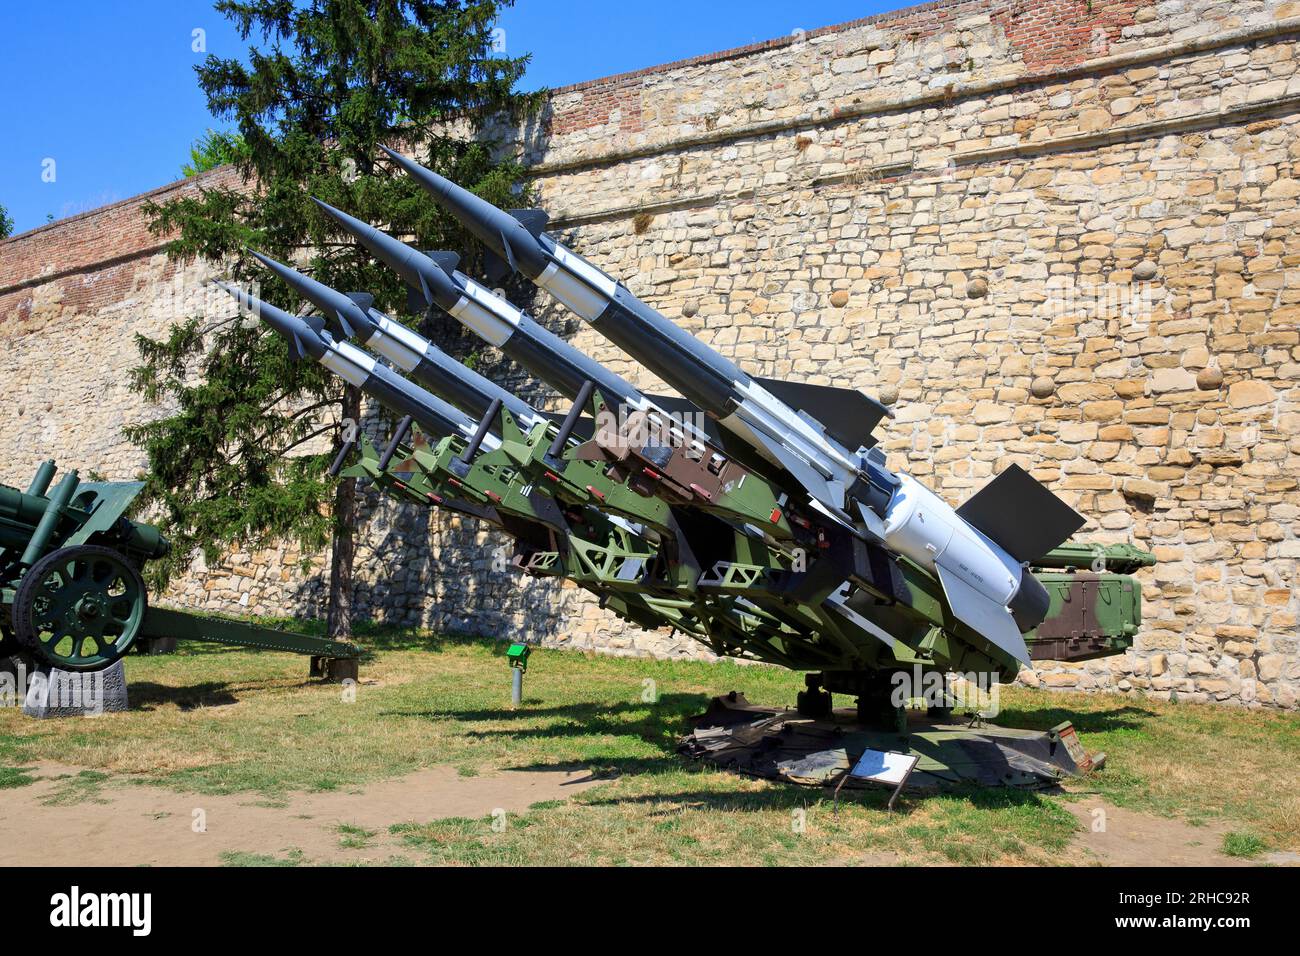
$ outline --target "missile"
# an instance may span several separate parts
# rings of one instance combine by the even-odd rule
[[[612,401],[622,402],[629,407],[644,408],[650,404],[638,390],[554,334],[524,312],[456,269],[460,257],[448,252],[424,253],[319,200],[312,200],[344,230],[399,275],[418,297],[422,308],[438,306],[467,328],[569,399],[575,398],[586,381],[591,381]]]
[[[311,358],[397,414],[410,417],[432,436],[457,435],[471,441],[477,429],[477,423],[453,406],[383,366],[364,351],[346,342],[336,342],[325,328],[322,320],[292,315],[242,290],[215,280],[214,285],[231,295],[245,312],[261,319],[289,343],[290,353],[295,360]],[[492,450],[501,444],[494,436],[488,435],[483,439],[483,447]]]
[[[401,276],[416,298],[415,311],[435,305],[564,396],[577,401],[587,381],[600,391],[609,406],[619,408],[620,415],[629,417],[635,412],[656,413],[655,428],[692,447],[703,456],[706,445],[722,436],[701,429],[703,417],[695,406],[678,398],[646,395],[541,325],[525,312],[456,269],[460,257],[450,252],[424,253],[319,200],[314,200],[341,228]],[[724,448],[727,454],[750,468],[766,466],[744,446],[732,442]]]
[[[250,250],[255,258],[321,311],[332,331],[347,339],[352,337],[393,364],[420,384],[476,420],[481,420],[494,401],[500,401],[525,431],[546,418],[541,413],[518,397],[445,353],[426,339],[375,309],[372,296],[365,293],[344,294],[271,258]]]
[[[668,383],[800,485],[817,508],[867,539],[926,568],[939,578],[952,613],[968,627],[1025,664],[1030,659],[1022,635],[1045,619],[1050,596],[1025,566],[1061,543],[1082,526],[1085,520],[1017,466],[1011,466],[957,510],[910,476],[889,471],[868,434],[888,411],[857,391],[756,379],[639,300],[626,287],[545,233],[546,214],[538,209],[508,213],[386,147],[384,151],[500,260],[496,265],[522,273]]]
[[[507,267],[525,275],[717,421],[767,461],[791,475],[824,510],[850,524],[863,521],[878,530],[879,521],[859,515],[846,500],[849,489],[858,484],[860,496],[872,493],[861,485],[876,478],[885,483],[873,497],[888,496],[893,486],[884,476],[865,472],[857,448],[871,444],[870,430],[888,411],[859,392],[755,379],[635,297],[627,288],[545,233],[546,214],[536,209],[509,214],[384,146],[385,152],[413,177]],[[810,407],[831,418],[852,447],[846,446],[809,412]],[[800,412],[772,393],[771,386],[798,397],[807,408]]]

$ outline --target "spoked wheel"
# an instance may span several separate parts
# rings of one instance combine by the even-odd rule
[[[96,671],[110,666],[128,651],[141,629],[147,607],[147,592],[139,573],[118,551],[94,545],[80,545],[60,549],[42,558],[23,576],[15,593],[12,613],[13,629],[18,642],[51,666],[74,671]]]

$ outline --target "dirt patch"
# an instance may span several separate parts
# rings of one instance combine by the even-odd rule
[[[1258,865],[1258,861],[1227,856],[1221,852],[1224,834],[1231,829],[1230,824],[1215,822],[1194,826],[1180,819],[1156,817],[1119,807],[1094,798],[1086,798],[1080,801],[1061,804],[1079,820],[1082,828],[1072,847],[1083,854],[1083,862],[1096,862],[1110,866],[1141,866],[1174,867],[1197,866],[1234,867]]]
[[[382,862],[404,851],[387,830],[393,824],[459,817],[484,818],[499,810],[518,814],[537,802],[560,799],[602,783],[586,772],[510,770],[466,778],[450,767],[433,768],[350,792],[300,793],[271,805],[255,795],[213,796],[180,793],[49,762],[34,766],[35,783],[7,790],[0,796],[0,865],[66,866],[213,865],[223,863],[223,854],[245,854],[314,863]]]

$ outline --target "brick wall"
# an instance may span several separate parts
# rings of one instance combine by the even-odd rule
[[[544,119],[519,139],[558,233],[668,316],[756,373],[864,388],[896,406],[885,444],[892,467],[908,469],[956,503],[1012,461],[1024,465],[1087,515],[1092,540],[1132,540],[1159,553],[1161,565],[1142,574],[1148,623],[1130,655],[1083,665],[1046,665],[1021,676],[1029,683],[1294,708],[1300,684],[1294,584],[1300,549],[1300,403],[1299,74],[1300,3],[1192,0],[967,0],[940,2],[555,91]],[[214,266],[168,264],[143,226],[137,197],[0,243],[0,387],[15,410],[0,446],[0,479],[21,483],[40,456],[126,478],[143,464],[119,428],[147,412],[125,386],[133,331],[157,334],[177,315],[205,304],[198,285]],[[453,518],[370,500],[358,606],[385,620],[496,633],[618,653],[699,654],[692,641],[625,628],[575,589],[519,580],[493,568],[497,539]],[[199,607],[318,613],[324,561],[278,548],[195,569],[171,597]],[[592,331],[538,297],[539,316],[596,358],[644,387],[656,383]],[[500,361],[489,371],[514,387],[524,380]]]

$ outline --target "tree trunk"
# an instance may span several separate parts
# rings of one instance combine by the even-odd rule
[[[347,478],[339,482],[334,499],[333,518],[334,527],[332,543],[327,620],[327,633],[330,638],[337,641],[351,641],[353,636],[352,625],[353,578],[355,551],[355,529],[357,518],[356,478]],[[345,425],[349,419],[360,432],[360,390],[350,385],[346,387],[342,403],[342,414]]]

